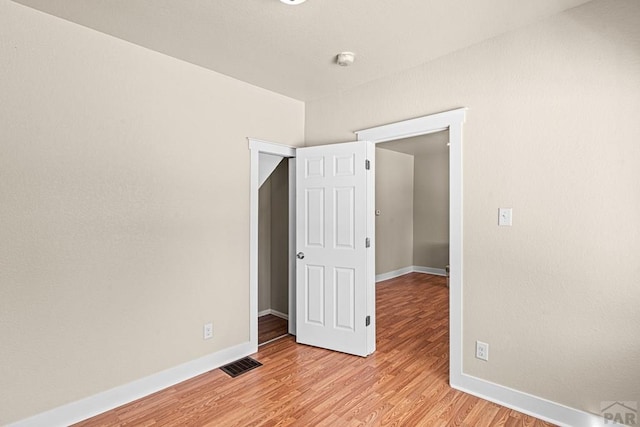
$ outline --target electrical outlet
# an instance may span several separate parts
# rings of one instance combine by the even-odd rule
[[[211,339],[213,336],[213,323],[205,323],[203,327],[203,338],[204,340]]]
[[[476,358],[480,359],[481,360],[488,361],[489,359],[489,344],[480,341],[476,341]]]

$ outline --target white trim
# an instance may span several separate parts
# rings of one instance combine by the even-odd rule
[[[405,275],[413,272],[414,270],[413,266],[409,266],[396,270],[379,274],[375,276],[376,283],[379,282],[391,279]]]
[[[273,309],[268,309],[258,312],[258,317],[262,317],[268,315],[272,315],[278,317],[282,319],[286,320],[290,319],[288,315]]]
[[[375,190],[376,152],[374,143],[370,142],[366,142],[366,161],[368,161],[368,170],[365,171],[366,181],[366,234],[369,238],[369,248],[366,252],[366,299],[367,315],[370,321],[369,325],[366,329],[367,352],[369,355],[374,353],[376,349],[377,335],[376,299],[375,280],[375,255],[376,251],[375,226]]]
[[[560,426],[573,427],[577,426],[586,427],[595,427],[616,425],[612,421],[606,422],[603,417],[572,408],[532,395],[468,375],[462,374],[456,378],[456,383],[452,381],[450,385],[454,388],[481,398],[535,417]]]
[[[455,124],[460,124],[464,122],[467,108],[459,108],[453,110],[389,124],[372,128],[356,131],[357,139],[369,141],[376,143],[407,138],[446,130]]]
[[[264,342],[260,343],[259,346],[260,347],[264,346],[271,343],[279,340],[288,336],[290,335],[286,333],[284,334],[279,336]]]
[[[283,157],[295,157],[295,152],[296,148],[263,140],[252,138],[247,138],[249,142],[249,150],[256,150],[263,153],[282,156]]]
[[[140,379],[71,403],[50,410],[11,424],[7,427],[38,427],[67,426],[87,419],[149,395],[249,355],[256,352],[252,343],[246,342],[208,355]]]
[[[257,327],[258,309],[258,207],[259,181],[259,153],[263,153],[277,155],[284,157],[294,157],[296,148],[253,138],[247,138],[250,151],[250,246],[249,262],[250,264],[249,273],[249,295],[250,339],[249,341],[254,348],[253,352],[256,352],[258,347],[258,331]],[[291,233],[291,220],[290,222],[290,235]],[[288,275],[291,277],[291,270]]]
[[[413,266],[413,272],[420,273],[435,275],[440,276],[446,276],[446,270],[441,268],[437,268],[418,266]]]
[[[296,276],[296,223],[296,162],[295,158],[289,158],[289,247],[289,274],[288,278],[289,282],[289,305],[288,312],[290,316],[288,327],[288,331],[290,335],[296,335]]]
[[[403,268],[396,270],[376,275],[376,283],[379,282],[395,278],[411,273],[421,273],[434,275],[441,276],[446,276],[446,270],[444,269],[428,267],[416,266],[408,266]]]
[[[273,309],[271,309],[271,314],[277,317],[281,318],[285,320],[288,320],[289,318],[288,314],[283,313]]]
[[[450,192],[449,196],[450,200],[449,214],[450,232],[449,242],[450,246],[449,263],[450,267],[449,278],[450,302],[450,383],[455,383],[457,378],[463,374],[463,366],[462,362],[463,354],[462,336],[463,318],[463,292],[464,286],[463,267],[463,145],[462,122],[458,121],[449,127],[450,149],[449,153],[450,163],[449,180]]]

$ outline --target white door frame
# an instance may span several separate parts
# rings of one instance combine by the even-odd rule
[[[249,256],[250,266],[249,272],[250,276],[250,303],[249,307],[250,329],[250,345],[254,352],[257,352],[258,344],[258,236],[258,215],[259,209],[258,205],[259,185],[259,153],[275,155],[290,159],[295,157],[295,148],[258,139],[248,138],[251,159],[250,160],[250,252]],[[289,161],[289,168],[289,300],[289,333],[295,332],[295,311],[292,312],[291,300],[295,301],[295,263],[291,262],[295,247],[295,203],[292,203],[292,197],[295,197],[295,162]],[[294,206],[292,217],[291,206]]]
[[[378,143],[396,140],[448,130],[450,143],[450,183],[449,187],[450,203],[449,213],[450,225],[450,320],[450,356],[449,360],[450,374],[450,384],[455,387],[461,383],[462,373],[462,302],[463,280],[462,274],[463,248],[463,242],[462,235],[463,231],[462,144],[462,126],[465,120],[466,108],[457,109],[435,114],[367,129],[355,132],[358,140],[364,140]]]

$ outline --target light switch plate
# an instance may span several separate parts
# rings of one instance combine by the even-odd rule
[[[499,208],[499,218],[498,225],[501,226],[512,226],[512,208]]]

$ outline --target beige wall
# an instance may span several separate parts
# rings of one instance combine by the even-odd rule
[[[258,311],[261,312],[265,310],[271,309],[271,234],[272,230],[271,221],[271,208],[272,204],[271,193],[271,177],[268,177],[259,189],[258,202],[258,300]]]
[[[306,105],[306,142],[312,144],[349,140],[356,130],[463,106],[470,107],[464,129],[464,232],[463,371],[469,374],[586,411],[598,412],[602,400],[640,400],[640,340],[636,331],[640,320],[639,262],[640,244],[640,143],[640,2],[633,0],[599,0],[455,53],[419,67]],[[498,207],[513,207],[513,228],[496,227]],[[473,358],[475,339],[491,344],[489,363]]]
[[[376,217],[376,274],[382,274],[413,265],[413,185],[414,163],[413,156],[406,154],[379,148],[376,148],[376,195],[376,209],[381,211],[381,215]]]
[[[427,153],[416,154],[414,158],[414,192],[413,215],[414,226],[413,241],[413,264],[417,266],[442,269],[449,264],[449,161],[448,148],[445,143],[439,141],[433,144],[441,145],[440,149]]]
[[[449,140],[449,131],[443,131],[434,133],[377,144],[377,148],[402,153],[413,156],[413,177],[409,177],[412,181],[413,201],[413,211],[410,217],[404,212],[403,222],[413,222],[412,238],[396,242],[396,246],[411,251],[411,261],[413,266],[442,269],[449,263],[449,148],[447,144]],[[397,207],[399,197],[395,191],[377,192],[377,198],[382,197],[384,202]],[[388,232],[385,227],[394,227],[389,221],[380,224],[385,226],[376,232],[387,233],[396,233],[392,228]],[[389,168],[402,168],[403,164],[383,163],[383,173]],[[407,178],[406,171],[399,176]],[[383,161],[390,162],[384,157]]]
[[[302,103],[52,17],[5,0],[0,2],[0,251],[0,426],[249,340],[249,163],[248,136],[299,146],[303,139],[304,107]],[[214,322],[214,339],[202,340],[202,325],[210,320]]]
[[[280,163],[271,176],[271,232],[270,248],[271,256],[271,304],[270,308],[284,314],[288,314],[289,294],[288,290],[289,240],[289,177],[288,160],[286,159]]]

